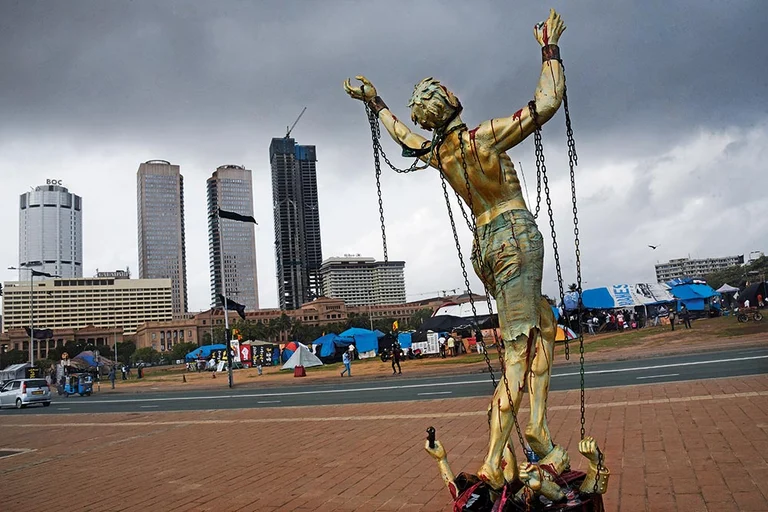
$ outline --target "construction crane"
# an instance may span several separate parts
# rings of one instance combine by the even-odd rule
[[[290,127],[287,127],[287,132],[285,138],[289,138],[292,131],[296,125],[303,115],[307,108],[305,106],[297,118],[294,122]]]

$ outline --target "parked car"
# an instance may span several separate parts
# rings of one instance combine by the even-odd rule
[[[17,409],[24,408],[28,405],[36,403],[42,403],[44,407],[50,406],[51,402],[51,393],[50,388],[46,380],[42,379],[16,379],[5,383],[0,389],[0,407],[15,406]]]

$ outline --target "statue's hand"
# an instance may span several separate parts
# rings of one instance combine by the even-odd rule
[[[425,444],[425,450],[434,458],[439,461],[446,458],[446,452],[443,446],[439,441],[435,440],[434,443],[434,448],[431,448],[429,440],[427,440]]]
[[[523,483],[534,491],[538,491],[541,489],[543,480],[540,468],[533,464],[530,463],[520,464],[519,473],[519,478]]]
[[[370,101],[378,95],[376,89],[373,85],[367,78],[361,75],[355,77],[362,83],[360,87],[353,87],[349,78],[343,84],[345,91],[351,97],[366,102]]]
[[[579,442],[579,446],[578,448],[580,453],[585,456],[588,460],[594,464],[598,464],[600,456],[600,450],[596,442],[593,437],[587,436]]]
[[[537,24],[534,27],[534,35],[537,41],[543,46],[550,44],[555,45],[559,44],[559,39],[561,35],[566,28],[559,14],[554,9],[550,9],[550,14],[547,20]]]

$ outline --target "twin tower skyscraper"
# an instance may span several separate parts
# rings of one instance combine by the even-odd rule
[[[321,295],[319,273],[322,261],[316,173],[316,146],[298,146],[293,138],[275,138],[270,145],[278,299],[280,309],[295,309]],[[163,160],[151,160],[140,165],[137,173],[139,278],[171,278],[172,284],[173,313],[180,316],[188,311],[184,209],[184,183],[179,166]],[[218,209],[254,216],[252,171],[238,165],[225,165],[218,167],[207,181],[207,201],[211,303],[221,307],[218,297],[225,282],[228,297],[252,310],[259,308],[254,224],[217,219]]]

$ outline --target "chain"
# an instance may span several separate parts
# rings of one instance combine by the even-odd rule
[[[582,278],[580,258],[581,258],[577,201],[575,178],[575,168],[578,164],[578,160],[570,115],[564,64],[560,60],[564,83],[563,96],[569,164],[574,230],[577,289],[578,296],[577,311],[579,322],[580,388],[580,431],[581,439],[585,438],[585,402],[584,335],[581,321],[584,311],[584,307],[582,295]],[[603,464],[603,454],[599,451],[593,494],[597,494],[600,474]]]
[[[565,314],[565,302],[563,282],[557,239],[548,179],[542,144],[541,131],[541,127],[539,123],[534,100],[528,103],[528,107],[535,126],[534,139],[536,156],[537,176],[537,180],[540,173],[544,188],[545,198],[547,206],[551,234],[553,245],[553,252],[558,283],[560,303]],[[570,357],[569,350],[569,341],[567,336],[565,336],[565,357],[567,361]],[[537,213],[539,209],[538,198],[537,200]]]
[[[372,131],[372,141],[374,160],[376,182],[380,219],[383,248],[383,257],[385,262],[388,262],[388,254],[384,214],[382,192],[380,179],[381,173],[380,160],[379,156],[381,147],[380,142],[380,133],[378,121],[375,114],[366,103],[366,111]]]

